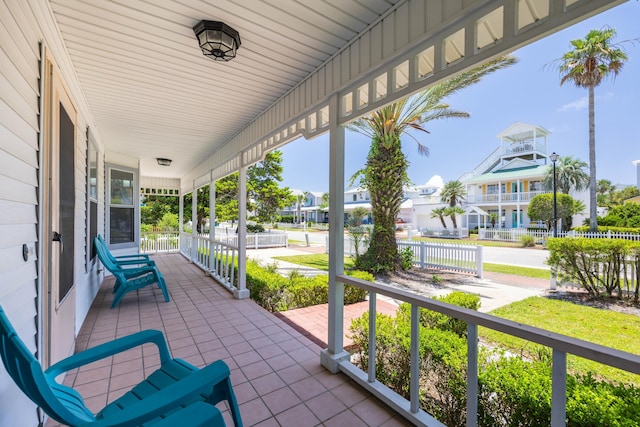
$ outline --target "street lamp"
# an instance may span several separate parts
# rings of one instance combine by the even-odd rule
[[[557,195],[556,172],[556,163],[560,156],[556,153],[554,151],[549,157],[553,164],[553,237],[557,237],[557,219],[558,221],[557,214]]]

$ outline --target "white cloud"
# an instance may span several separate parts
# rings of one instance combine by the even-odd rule
[[[571,110],[578,110],[583,109],[588,107],[588,97],[585,96],[577,100],[567,104],[562,105],[561,107],[556,110],[559,112],[563,112]]]
[[[557,109],[557,112],[564,112],[572,110],[575,111],[583,109],[588,107],[588,97],[584,96],[577,100],[567,104],[562,105],[561,107]],[[596,97],[595,101],[605,101],[610,100],[614,98],[614,93],[609,92],[607,93]]]

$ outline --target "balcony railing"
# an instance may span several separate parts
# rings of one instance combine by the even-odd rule
[[[531,191],[527,192],[517,192],[497,194],[478,194],[469,196],[468,201],[472,203],[493,203],[524,202],[528,202],[534,197],[538,195],[548,193],[548,191]]]
[[[235,281],[235,270],[234,266],[238,251],[236,246],[224,243],[217,240],[211,240],[208,235],[199,235],[193,236],[192,234],[182,233],[180,241],[180,252],[201,268],[212,276],[226,288],[232,292],[236,290]]]
[[[535,151],[543,153],[546,153],[546,148],[544,144],[532,141],[520,141],[522,142],[515,143],[505,147],[503,155],[519,155]]]
[[[571,354],[640,375],[640,356],[526,325],[456,306],[401,290],[343,275],[337,275],[336,279],[340,282],[361,288],[369,291],[369,313],[376,313],[376,295],[380,294],[411,305],[411,324],[410,399],[408,400],[398,394],[376,379],[376,316],[369,316],[369,339],[368,372],[364,372],[347,357],[338,362],[339,369],[376,396],[417,425],[445,426],[419,407],[420,398],[419,381],[420,377],[419,338],[419,308],[425,308],[468,322],[467,348],[467,362],[468,373],[467,384],[467,427],[478,426],[478,327],[481,326],[543,345],[552,349],[552,376],[551,427],[564,427],[566,423],[567,375],[567,354]],[[343,330],[341,325],[336,325],[335,329],[329,328],[329,342],[333,341],[332,333]]]

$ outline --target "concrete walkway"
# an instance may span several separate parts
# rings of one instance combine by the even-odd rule
[[[456,290],[480,295],[481,301],[480,312],[487,312],[497,308],[532,296],[543,295],[549,287],[549,280],[486,272],[483,279],[479,279],[472,276],[459,275],[465,279],[460,283],[449,283],[443,282],[435,286],[428,283],[417,283],[413,286],[393,285],[422,295],[431,297],[443,295]],[[279,272],[285,276],[295,271],[305,275],[326,274],[325,272],[315,269],[274,259],[274,257],[284,256],[301,255],[312,253],[324,253],[324,247],[296,247],[247,250],[247,256],[260,262],[264,265],[277,263]],[[397,304],[400,302],[387,299],[388,302]]]

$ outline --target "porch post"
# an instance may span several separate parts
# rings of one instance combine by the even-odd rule
[[[183,226],[184,218],[184,195],[181,190],[180,192],[179,199],[179,232],[180,236],[183,233],[184,229],[184,224]]]
[[[344,295],[344,284],[336,280],[336,275],[344,273],[344,193],[345,131],[344,127],[339,125],[339,94],[333,94],[329,103],[330,157],[329,190],[330,194],[329,227],[329,291],[328,314],[328,348],[321,351],[321,364],[332,373],[338,373],[340,362],[349,360],[350,354],[343,349]]]
[[[238,185],[239,197],[238,218],[238,230],[237,234],[238,240],[238,284],[232,295],[237,299],[244,299],[249,297],[249,291],[246,287],[246,205],[247,201],[246,196],[247,191],[246,180],[246,166],[243,165],[239,170]]]
[[[191,252],[190,256],[192,261],[197,260],[197,238],[196,240],[197,232],[197,188],[194,187],[192,194],[192,215],[191,219],[192,223],[192,237]]]
[[[209,183],[209,200],[210,216],[209,221],[210,225],[209,232],[209,240],[210,240],[208,245],[209,249],[209,270],[211,271],[215,270],[215,256],[214,252],[215,228],[216,219],[215,205],[216,207],[215,196],[216,193],[215,188],[215,179]]]

